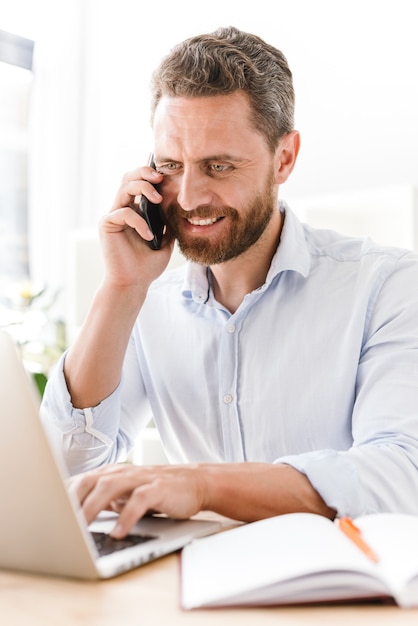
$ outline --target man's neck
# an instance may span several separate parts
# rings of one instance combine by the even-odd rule
[[[221,264],[211,266],[213,292],[217,301],[224,306],[232,313],[236,311],[247,294],[261,287],[265,281],[274,255],[279,244],[281,232],[285,216],[279,211],[260,238],[249,250],[235,258]]]

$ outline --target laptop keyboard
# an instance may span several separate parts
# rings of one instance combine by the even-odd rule
[[[94,541],[97,549],[100,556],[104,556],[112,553],[121,550],[155,539],[155,536],[149,535],[128,535],[122,539],[114,539],[109,534],[101,532],[91,532]]]

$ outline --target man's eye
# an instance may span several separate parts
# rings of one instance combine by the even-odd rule
[[[220,173],[224,172],[227,168],[227,166],[225,165],[214,163],[210,165],[210,167],[213,172],[216,173]]]
[[[173,162],[167,162],[169,163],[164,163],[160,165],[158,165],[157,169],[160,173],[164,174],[167,173],[171,173],[175,172],[178,168],[178,164]]]

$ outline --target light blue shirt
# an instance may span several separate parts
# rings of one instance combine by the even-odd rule
[[[168,457],[172,463],[254,461],[289,464],[306,474],[328,505],[335,508],[339,515],[355,516],[378,511],[402,511],[418,514],[418,256],[410,251],[378,246],[369,240],[344,237],[333,232],[303,225],[283,202],[285,220],[280,243],[263,286],[248,295],[233,315],[214,299],[208,269],[191,263],[165,273],[152,284],[131,336],[121,383],[115,392],[97,407],[80,410],[72,408],[60,362],[47,387],[42,410],[48,422],[56,425],[69,469],[74,473],[123,458],[152,415]]]

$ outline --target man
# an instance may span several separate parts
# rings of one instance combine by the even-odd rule
[[[124,177],[110,213],[103,218],[100,230],[106,272],[78,339],[59,364],[47,387],[43,409],[50,426],[55,425],[69,468],[75,474],[71,486],[80,499],[88,522],[108,506],[121,513],[112,535],[121,538],[146,511],[155,510],[181,518],[205,509],[246,521],[294,511],[309,511],[330,517],[385,511],[418,512],[418,261],[412,252],[375,246],[371,241],[351,239],[302,225],[284,202],[278,200],[279,188],[293,171],[299,148],[299,135],[293,126],[294,98],[291,73],[281,52],[253,35],[229,28],[190,39],[173,49],[154,74],[152,85],[152,121],[156,170],[144,165]],[[114,463],[122,459],[152,414],[172,465],[148,467]],[[147,243],[153,236],[131,203],[141,195],[162,206],[168,227],[160,251],[153,251]],[[164,273],[176,240],[189,261],[184,267]]]

